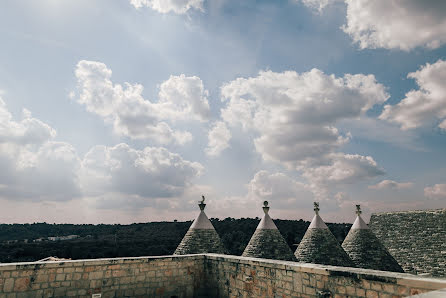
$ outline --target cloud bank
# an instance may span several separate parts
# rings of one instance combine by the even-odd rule
[[[221,118],[230,127],[240,127],[245,131],[255,134],[254,143],[256,150],[264,160],[278,163],[290,169],[300,170],[315,188],[324,188],[331,180],[340,183],[351,183],[357,179],[374,177],[383,173],[371,156],[347,155],[337,151],[350,139],[349,133],[343,134],[335,127],[342,120],[359,118],[375,105],[385,102],[389,96],[386,92],[384,86],[378,83],[373,75],[347,74],[342,77],[327,75],[315,68],[311,71],[299,74],[293,71],[278,73],[270,71],[261,71],[257,77],[245,78],[238,78],[222,86],[221,93],[226,105],[221,111]]]
[[[78,103],[86,107],[86,110],[103,118],[105,122],[111,124],[115,133],[120,136],[125,136],[135,139],[141,139],[150,140],[162,145],[173,143],[184,144],[192,140],[192,134],[186,131],[176,130],[171,127],[173,122],[180,120],[191,121],[195,120],[206,121],[209,115],[209,104],[207,99],[208,91],[204,89],[202,82],[198,77],[172,76],[160,85],[159,102],[153,102],[144,99],[142,95],[143,87],[138,84],[125,83],[125,85],[113,84],[111,80],[112,71],[104,64],[100,62],[81,60],[76,67],[75,74],[78,81],[78,88],[79,94]]]

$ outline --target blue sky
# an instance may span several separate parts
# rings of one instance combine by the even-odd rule
[[[354,204],[361,204],[367,217],[371,212],[445,207],[446,197],[446,88],[446,6],[435,1],[297,0],[282,1],[180,0],[48,1],[4,1],[0,6],[0,165],[4,170],[0,177],[1,222],[24,222],[123,223],[194,218],[201,193],[207,196],[209,217],[253,217],[261,215],[260,206],[264,200],[269,200],[273,218],[311,219],[313,201],[319,201],[323,217],[328,221],[351,221],[354,216]]]

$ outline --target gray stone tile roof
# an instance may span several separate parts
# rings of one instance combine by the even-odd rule
[[[241,256],[283,260],[291,261],[295,261],[295,258],[290,248],[272,220],[268,213],[269,210],[268,203],[265,200],[263,209],[265,213],[261,221],[255,231],[244,251]]]
[[[428,274],[438,277],[446,277],[446,208],[443,209],[429,210],[406,211],[378,213],[372,214],[369,225],[371,229],[377,237],[394,257],[407,273]]]
[[[319,264],[350,267],[354,267],[352,260],[351,260],[338,242],[336,238],[331,232],[318,214],[319,210],[319,205],[315,202],[315,215],[309,227],[295,252],[295,255],[298,262],[312,263]]]
[[[362,268],[387,271],[400,272],[404,272],[398,262],[394,259],[383,245],[369,228],[362,218],[359,205],[357,205],[357,217],[347,236],[342,244],[343,248],[357,267]]]
[[[194,221],[175,251],[174,255],[194,254],[201,253],[219,253],[223,254],[226,253],[226,249],[224,247],[218,234],[210,221],[206,215],[204,211],[206,204],[204,204],[204,195],[203,198],[199,205],[200,209],[200,213]]]

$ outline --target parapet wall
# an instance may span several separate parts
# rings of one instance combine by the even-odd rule
[[[101,297],[275,297],[402,297],[446,288],[446,280],[422,278],[408,274],[391,273],[379,271],[261,259],[212,254],[195,255],[127,258],[69,261],[63,262],[0,264],[0,297],[92,297],[92,294],[101,294]]]
[[[0,297],[92,297],[92,294],[100,293],[102,297],[191,297],[196,296],[200,293],[199,289],[203,283],[204,255],[199,255],[180,257],[174,256],[103,259],[55,262],[17,263],[11,264],[0,264]]]
[[[446,277],[446,209],[439,209],[435,210],[408,211],[398,212],[389,212],[372,214],[370,221],[370,227],[378,238],[384,245],[403,268],[405,272],[418,274],[424,273],[439,277]]]
[[[211,297],[353,297],[404,297],[428,292],[446,287],[446,280],[438,279],[421,278],[413,275],[402,273],[395,273],[373,270],[342,267],[260,259],[207,254],[205,264],[205,272],[210,286],[207,290]]]

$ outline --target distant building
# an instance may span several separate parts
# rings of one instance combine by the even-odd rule
[[[78,235],[68,235],[66,236],[60,236],[48,237],[46,238],[50,241],[58,241],[71,240],[81,237]]]

